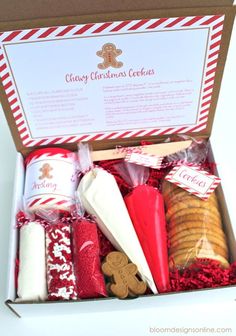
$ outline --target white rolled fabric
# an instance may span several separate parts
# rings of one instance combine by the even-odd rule
[[[20,228],[19,253],[19,266],[18,283],[18,287],[17,291],[18,297],[17,301],[42,301],[47,299],[46,265],[45,262],[45,231],[44,227],[40,224],[36,222],[30,222]]]
[[[96,217],[96,220],[101,230],[104,234],[117,249],[124,252],[133,263],[137,265],[140,274],[142,278],[148,285],[155,295],[157,291],[153,278],[137,236],[120,191],[113,175],[100,168],[95,168],[84,175],[80,182],[78,189],[78,195],[84,207],[88,213]]]

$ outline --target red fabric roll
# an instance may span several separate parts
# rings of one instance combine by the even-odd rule
[[[159,292],[164,292],[169,291],[170,287],[169,282],[168,253],[165,215],[163,198],[160,192],[154,187],[146,185],[139,185],[133,189],[133,191],[124,198],[128,210],[136,232],[153,276],[154,280]]]
[[[107,296],[104,278],[101,270],[100,259],[99,255],[100,253],[98,236],[96,224],[86,219],[82,219],[73,223],[73,239],[74,261],[74,265],[76,280],[77,289],[79,298],[94,298],[98,297]]]
[[[72,261],[71,240],[71,230],[69,224],[59,223],[57,224],[53,224],[46,227],[46,252],[47,272],[48,294],[48,300],[65,300],[76,299],[77,297],[75,279]]]

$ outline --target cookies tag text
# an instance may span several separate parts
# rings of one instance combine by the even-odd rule
[[[177,186],[182,188],[192,194],[199,197],[204,200],[207,200],[211,194],[215,189],[221,181],[218,177],[207,172],[208,171],[201,170],[201,167],[194,165],[188,165],[182,164],[184,165],[179,165],[173,168],[170,172],[165,178],[167,180],[172,183],[176,184]]]

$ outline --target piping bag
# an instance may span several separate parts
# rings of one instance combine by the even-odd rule
[[[113,175],[102,169],[103,168],[94,167],[92,162],[88,144],[79,143],[79,169],[84,175],[81,180],[78,187],[78,196],[87,212],[94,217],[99,227],[103,233],[110,241],[116,249],[124,252],[132,262],[137,265],[138,270],[141,277],[148,285],[154,294],[157,294],[157,290],[149,267],[130,218],[119,188]]]
[[[127,195],[124,198],[129,214],[143,250],[154,279],[156,285],[159,292],[166,292],[170,290],[169,277],[168,257],[167,236],[164,203],[162,195],[157,188],[145,184],[149,177],[149,168],[124,161],[115,165],[115,168],[120,175],[127,183],[133,187],[133,190]]]

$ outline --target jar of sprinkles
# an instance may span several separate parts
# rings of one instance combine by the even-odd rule
[[[60,148],[43,148],[32,152],[26,157],[25,162],[26,169],[24,195],[25,203],[29,211],[34,211],[47,208],[54,208],[60,210],[69,210],[74,203],[75,192],[78,184],[78,178],[76,168],[76,154],[68,150]]]

